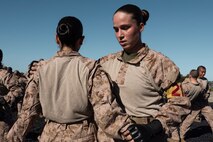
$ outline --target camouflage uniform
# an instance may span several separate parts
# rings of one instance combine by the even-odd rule
[[[97,128],[96,124],[106,132],[110,136],[122,139],[119,133],[119,129],[125,130],[131,123],[127,115],[124,114],[117,103],[115,97],[112,93],[112,83],[107,73],[103,71],[101,67],[92,60],[81,56],[79,53],[75,52],[59,51],[56,56],[49,60],[40,62],[37,72],[32,77],[30,81],[28,82],[20,116],[8,134],[8,140],[16,142],[23,141],[26,134],[31,125],[33,118],[41,112],[46,119],[46,123],[40,138],[39,141],[44,142],[52,141],[93,142],[97,141]],[[75,116],[70,119],[70,115]],[[53,80],[58,77],[57,81]],[[57,101],[61,102],[63,103],[58,103]],[[62,111],[55,111],[60,110]]]
[[[25,87],[26,83],[27,80],[23,74],[19,74],[19,72],[12,72],[12,68],[5,67],[1,67],[0,70],[0,97],[3,97],[3,99],[5,103],[4,104],[0,104],[0,140],[1,142],[6,141],[6,136],[10,128],[13,124],[17,118],[20,108],[24,94]]]
[[[197,83],[195,84],[190,81],[190,78],[185,78],[185,79],[181,84],[182,90],[184,95],[190,99],[190,101],[192,101],[193,102],[200,94],[202,90],[202,89],[199,83]],[[179,141],[181,137],[182,140],[184,138],[181,135],[179,129],[180,131],[180,125],[178,125],[172,130],[170,131],[172,131],[171,136],[171,141]],[[183,122],[186,120],[184,120],[181,125],[182,125],[186,122]]]
[[[213,133],[213,110],[209,104],[208,103],[209,90],[208,89],[208,83],[207,79],[198,79],[199,84],[200,88],[199,94],[197,96],[196,94],[198,93],[194,93],[195,96],[193,100],[191,100],[192,102],[191,110],[192,110],[190,114],[187,116],[183,122],[180,127],[180,137],[183,139],[186,133],[190,128],[190,127],[196,118],[199,114],[200,112],[203,115],[210,126]],[[194,88],[186,88],[186,87],[182,89],[184,90],[186,94],[190,92]],[[183,84],[183,86],[187,86],[185,85]]]
[[[99,61],[103,68],[108,72],[112,79],[118,85],[118,89],[119,96],[116,97],[121,101],[127,114],[137,123],[148,124],[154,117],[160,120],[166,132],[169,132],[169,128],[168,122],[170,123],[176,121],[181,123],[181,116],[176,118],[180,113],[177,111],[181,111],[183,113],[180,115],[186,115],[188,111],[178,107],[177,103],[185,103],[182,105],[189,105],[189,100],[185,97],[179,97],[179,99],[176,103],[175,101],[167,104],[167,107],[159,112],[160,109],[163,104],[163,92],[173,84],[176,80],[179,74],[179,70],[177,66],[168,58],[161,54],[149,49],[146,44],[137,54],[134,58],[128,61],[124,61],[122,57],[125,52],[118,52],[101,58]],[[176,110],[177,113],[167,113],[169,109]],[[106,136],[106,140],[103,140],[105,136],[101,135],[99,137],[104,141],[109,141]],[[104,133],[98,132],[102,135]]]

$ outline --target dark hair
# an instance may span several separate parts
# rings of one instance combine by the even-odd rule
[[[197,69],[198,71],[202,68],[206,70],[206,67],[202,65],[198,66]]]
[[[56,32],[63,46],[65,43],[68,46],[74,46],[76,41],[77,41],[78,38],[82,37],[83,31],[83,27],[81,21],[75,17],[69,16],[65,16],[67,17],[63,17],[59,22],[57,27]]]
[[[140,23],[144,23],[142,24],[146,25],[146,23],[149,18],[149,12],[146,10],[141,10],[138,6],[130,4],[126,4],[128,5],[124,5],[116,10],[114,14],[115,14],[120,11],[123,12],[128,13],[133,15],[133,16],[132,18],[136,20],[139,26]]]
[[[198,70],[193,69],[190,71],[190,75],[194,78],[198,78],[199,75]]]

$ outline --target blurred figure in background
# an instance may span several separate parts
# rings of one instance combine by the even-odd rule
[[[185,94],[190,98],[191,102],[191,113],[187,116],[183,122],[180,127],[180,138],[183,140],[186,136],[186,134],[190,128],[190,127],[195,120],[201,115],[205,118],[211,128],[213,134],[213,110],[211,106],[210,106],[208,102],[209,92],[208,80],[204,77],[206,73],[206,69],[204,66],[200,66],[196,69],[198,70],[192,70],[191,72],[188,81],[187,79],[183,82],[182,87]],[[189,85],[189,83],[190,81],[192,86]]]
[[[2,62],[3,58],[3,53],[1,49],[0,50],[0,141],[2,142],[6,141],[6,136],[9,130],[13,124],[16,120],[20,111],[22,103],[22,100],[24,95],[25,87],[27,80],[23,73],[16,71],[13,72],[11,67],[4,66]]]

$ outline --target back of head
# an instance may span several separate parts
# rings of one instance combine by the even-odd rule
[[[56,32],[63,46],[63,44],[66,44],[68,46],[74,46],[75,43],[78,38],[82,37],[83,31],[83,27],[81,21],[75,17],[69,16],[65,16],[67,17],[63,17],[59,22],[57,27]]]
[[[196,79],[197,77],[198,79],[199,74],[197,70],[193,69],[190,71],[190,76]]]
[[[136,20],[139,26],[140,23],[144,23],[142,24],[146,25],[146,23],[149,18],[149,12],[146,10],[141,10],[138,6],[131,4],[127,4],[125,5],[124,5],[117,9],[114,14],[120,11],[121,12],[126,12],[124,13],[132,14],[133,17],[132,18]]]
[[[198,66],[197,68],[198,72],[201,68],[202,69],[206,70],[206,67],[202,65]]]

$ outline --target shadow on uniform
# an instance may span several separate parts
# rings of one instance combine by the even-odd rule
[[[204,120],[200,121],[202,122],[195,122],[192,124],[192,128],[186,133],[186,142],[212,142],[213,140],[213,136],[211,130],[211,129],[208,125],[208,123]]]
[[[209,104],[213,109],[213,102],[209,102]]]
[[[26,138],[25,142],[39,142],[38,139],[38,138],[41,134],[43,130],[45,123],[45,119],[42,117],[36,117],[34,123],[33,122],[32,127],[30,131],[26,136]]]

